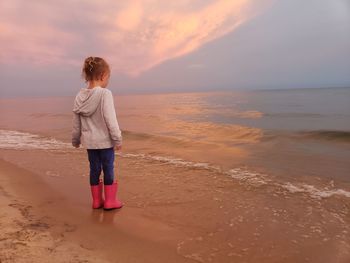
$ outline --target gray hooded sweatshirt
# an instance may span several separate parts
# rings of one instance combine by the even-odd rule
[[[72,145],[77,147],[80,143],[87,149],[101,149],[110,148],[122,144],[122,138],[121,131],[117,120],[112,92],[108,89],[98,86],[91,89],[86,88],[82,88],[77,95],[74,102],[72,128]]]

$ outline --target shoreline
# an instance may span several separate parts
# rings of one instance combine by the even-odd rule
[[[48,191],[45,184],[35,176],[29,172],[1,159],[0,166],[1,184],[0,189],[1,217],[0,222],[2,229],[0,236],[0,262],[46,262],[49,256],[53,262],[67,262],[73,260],[81,261],[108,262],[97,258],[91,252],[68,239],[67,235],[75,230],[76,226],[63,221],[57,221],[39,210],[47,206],[44,204],[60,204],[56,201],[61,199],[55,192]],[[32,190],[38,190],[28,196],[29,190],[25,186],[30,181]],[[50,197],[44,201],[40,200],[42,196]]]
[[[120,182],[119,196],[125,205],[121,210],[112,212],[91,209],[90,196],[87,178],[87,160],[84,152],[32,150],[1,150],[0,155],[1,185],[6,192],[1,198],[7,208],[11,201],[12,206],[4,210],[3,220],[9,217],[10,210],[16,208],[18,214],[22,210],[33,218],[18,218],[23,223],[7,225],[4,239],[0,245],[9,250],[5,253],[28,256],[33,255],[33,237],[41,240],[35,249],[46,255],[58,255],[52,262],[60,262],[60,252],[66,257],[75,258],[77,254],[89,262],[114,262],[116,255],[123,262],[135,262],[142,258],[143,262],[231,262],[235,260],[242,262],[275,262],[279,260],[285,262],[333,262],[346,263],[350,258],[350,241],[349,200],[335,196],[322,200],[313,199],[301,193],[276,192],[268,186],[256,188],[240,184],[230,178],[222,177],[212,171],[173,166],[151,160],[117,157],[116,175]],[[45,232],[45,238],[35,232],[27,238],[26,245],[9,246],[12,230],[19,232],[32,224],[33,219]],[[17,243],[22,237],[11,236]]]
[[[115,242],[120,248],[117,259],[126,262],[135,262],[139,256],[146,262],[163,262],[167,260],[171,262],[187,262],[187,260],[178,255],[168,247],[166,239],[165,245],[148,239],[151,233],[137,233],[144,226],[138,219],[138,214],[130,210],[117,229],[113,227],[115,219],[122,211],[103,212],[103,209],[93,210],[90,206],[90,200],[86,201],[86,206],[81,209],[74,204],[69,204],[71,200],[59,193],[40,177],[27,170],[0,159],[0,173],[1,177],[0,194],[0,202],[2,207],[0,223],[3,227],[0,236],[0,262],[47,262],[47,257],[51,258],[53,262],[67,262],[73,260],[79,262],[113,262],[116,250],[113,251],[113,245],[106,249],[102,249],[103,243],[100,239],[111,230],[117,235],[106,237],[107,240]],[[161,232],[167,233],[173,230],[163,225],[148,219],[148,226]],[[152,254],[158,251],[155,261]],[[135,257],[134,247],[138,249]],[[82,219],[87,220],[82,223]],[[123,227],[128,229],[123,231]]]

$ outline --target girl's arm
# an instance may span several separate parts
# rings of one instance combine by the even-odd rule
[[[105,92],[103,96],[102,113],[106,124],[110,134],[111,139],[114,141],[114,145],[117,146],[121,146],[122,144],[122,136],[117,119],[114,104],[113,96],[111,91],[105,88]]]
[[[72,129],[72,145],[75,147],[79,147],[80,143],[81,133],[81,122],[79,114],[78,114],[74,112],[73,111]]]

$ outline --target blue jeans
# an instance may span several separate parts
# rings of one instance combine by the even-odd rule
[[[90,185],[98,185],[101,172],[101,170],[103,170],[104,178],[104,183],[105,185],[109,185],[113,184],[114,180],[114,164],[115,154],[114,149],[112,146],[111,148],[101,149],[87,149],[88,157],[90,165]]]

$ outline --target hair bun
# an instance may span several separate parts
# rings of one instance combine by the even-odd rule
[[[92,81],[90,80],[100,79],[101,75],[106,72],[110,72],[110,69],[108,64],[103,58],[99,57],[96,57],[90,56],[85,59],[82,71],[83,77],[84,77],[86,81]]]
[[[95,58],[91,56],[87,58],[86,58],[85,62],[89,68],[89,71],[92,72],[95,62],[94,60]]]

